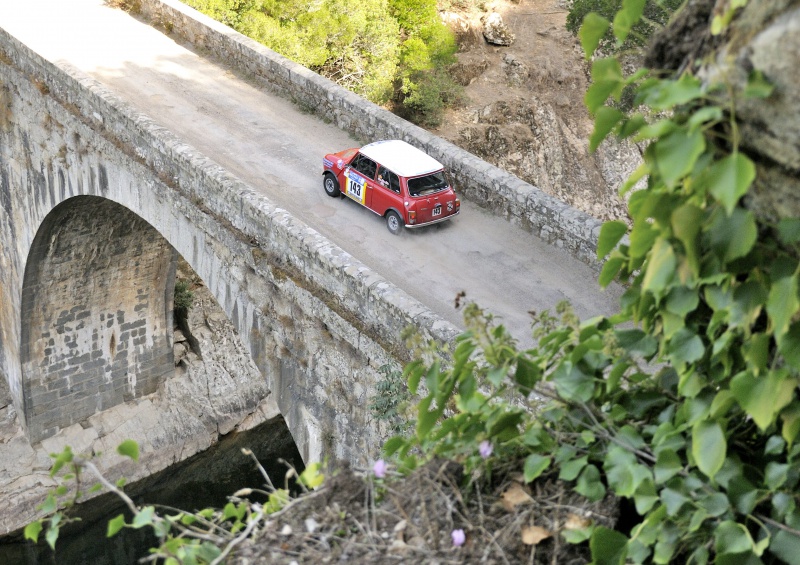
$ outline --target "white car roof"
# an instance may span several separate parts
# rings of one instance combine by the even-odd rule
[[[443,169],[443,165],[422,151],[401,140],[386,140],[372,143],[364,146],[360,149],[361,153],[399,175],[405,177],[412,177],[431,173]]]

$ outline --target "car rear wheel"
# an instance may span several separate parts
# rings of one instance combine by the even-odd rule
[[[389,211],[386,215],[387,227],[391,234],[397,235],[401,232],[404,226],[403,222],[401,218],[397,213],[393,211]]]
[[[335,176],[331,173],[325,173],[323,182],[323,186],[327,195],[333,197],[337,197],[341,194],[338,181]]]

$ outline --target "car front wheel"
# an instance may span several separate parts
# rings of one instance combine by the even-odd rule
[[[324,188],[327,195],[333,197],[337,197],[341,194],[338,181],[335,176],[331,173],[325,173],[323,183]]]
[[[401,232],[404,226],[403,222],[401,218],[397,213],[393,211],[389,211],[386,215],[387,227],[392,234],[397,235]]]

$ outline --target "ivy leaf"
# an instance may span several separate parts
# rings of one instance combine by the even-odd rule
[[[601,227],[597,247],[597,259],[603,259],[610,251],[614,249],[619,242],[624,236],[627,231],[628,227],[625,222],[618,220],[604,222]]]
[[[54,552],[57,540],[59,536],[60,527],[57,525],[55,525],[51,522],[50,526],[46,532],[45,539],[47,543]]]
[[[560,365],[553,375],[553,380],[559,395],[565,400],[585,402],[592,398],[595,388],[595,383],[593,378],[582,371],[571,363],[565,362]]]
[[[613,23],[613,32],[618,41],[618,45],[624,43],[631,29],[641,18],[644,10],[645,0],[623,0],[622,7],[615,15]]]
[[[662,138],[654,144],[654,151],[657,169],[666,185],[671,188],[677,185],[678,181],[692,171],[697,160],[706,148],[705,138],[701,132],[697,131],[690,132],[684,129],[678,129]]]
[[[744,92],[744,96],[747,98],[766,98],[770,96],[774,90],[774,85],[770,83],[761,71],[756,69],[750,73]]]
[[[709,230],[710,242],[712,247],[722,260],[726,263],[746,255],[750,252],[757,239],[757,228],[755,219],[750,211],[739,208],[735,208],[732,213],[728,216],[720,210],[713,215],[712,222]]]
[[[135,529],[138,529],[152,524],[154,520],[155,508],[152,506],[148,506],[139,511],[134,517],[131,527]]]
[[[642,282],[642,289],[658,295],[670,284],[674,277],[677,263],[673,249],[669,241],[663,238],[659,238],[653,246],[646,269],[644,278]]]
[[[119,514],[119,515],[112,519],[108,521],[107,532],[107,538],[110,538],[117,534],[125,525],[125,518],[123,514]]]
[[[699,269],[698,246],[697,237],[700,231],[702,225],[703,211],[696,206],[687,203],[682,205],[674,210],[671,216],[671,225],[675,236],[683,244],[684,250],[695,275],[699,274]]]
[[[582,47],[584,51],[586,60],[589,60],[599,44],[600,41],[608,29],[610,22],[605,18],[594,12],[591,12],[585,16],[581,27],[578,34]]]
[[[795,404],[784,410],[781,416],[783,422],[782,431],[782,438],[791,446],[800,431],[800,406]]]
[[[747,157],[737,151],[713,164],[709,171],[709,191],[724,207],[728,215],[730,216],[739,199],[747,192],[756,175],[755,164]]]
[[[800,241],[800,218],[783,218],[778,225],[778,231],[780,239],[787,244],[791,244]]]
[[[679,367],[685,364],[692,363],[701,359],[705,353],[705,349],[702,339],[690,330],[683,328],[677,331],[668,344],[668,354],[673,364]]]
[[[28,524],[24,530],[24,539],[33,541],[35,544],[38,540],[38,536],[42,529],[42,525],[41,521],[37,520]]]
[[[703,96],[703,89],[700,80],[687,74],[676,80],[666,80],[655,83],[653,87],[648,90],[645,97],[644,102],[655,110],[667,110],[679,105],[692,101]]]
[[[604,263],[598,278],[598,283],[602,288],[606,288],[616,277],[622,267],[626,262],[625,258],[618,256],[610,258]]]
[[[600,478],[600,471],[593,465],[589,465],[584,468],[579,477],[574,490],[592,501],[597,501],[602,500],[605,496],[606,490]]]
[[[733,377],[730,384],[731,391],[739,404],[762,431],[766,430],[775,420],[778,414],[782,409],[790,404],[794,396],[794,390],[797,385],[797,378],[788,378],[789,372],[785,369],[770,371],[761,376],[757,377],[748,372],[742,372]]]
[[[128,439],[122,442],[117,448],[117,452],[121,455],[129,457],[133,460],[138,462],[139,456],[139,448],[138,443],[133,440]]]
[[[526,459],[524,465],[524,479],[526,483],[528,483],[534,480],[551,465],[551,458],[542,456],[533,452]]]
[[[619,62],[614,58],[602,58],[594,61],[592,65],[592,69],[591,73],[592,81],[584,97],[584,102],[587,108],[593,115],[599,111],[609,97],[613,95],[616,100],[620,97],[624,84],[621,68]],[[622,118],[621,114],[617,121]]]
[[[774,535],[769,547],[770,552],[786,563],[790,563],[800,555],[800,537],[786,531],[778,530]]]
[[[589,148],[590,152],[594,152],[600,144],[608,135],[616,125],[623,117],[622,112],[612,107],[606,106],[602,106],[596,112],[593,132],[590,137]]]
[[[591,537],[589,543],[592,557],[592,563],[596,565],[623,565],[627,556],[626,548],[628,539],[624,534],[601,526],[595,529]]]
[[[772,330],[776,339],[780,339],[789,329],[790,322],[800,306],[800,300],[798,300],[798,280],[797,275],[793,274],[792,276],[782,278],[774,282],[770,290],[766,308],[770,319],[772,323]]]
[[[700,471],[712,479],[721,468],[725,460],[727,448],[727,442],[721,427],[716,421],[703,420],[696,423],[692,430],[692,455]]]
[[[672,449],[662,449],[658,454],[656,464],[654,468],[654,477],[657,484],[664,483],[677,474],[682,468],[682,461]]]
[[[721,107],[716,106],[704,106],[693,113],[687,123],[692,130],[708,122],[716,122],[722,119],[723,115]]]
[[[742,553],[752,551],[754,546],[752,538],[748,530],[743,525],[733,521],[729,520],[721,523],[716,528],[714,533],[716,554],[721,555]]]

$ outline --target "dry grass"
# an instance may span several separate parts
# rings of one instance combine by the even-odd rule
[[[562,481],[539,479],[532,488],[517,481],[513,473],[494,473],[503,477],[492,484],[462,489],[462,467],[454,462],[433,462],[404,478],[378,483],[371,477],[345,469],[331,479],[319,490],[299,499],[273,517],[252,541],[238,550],[234,563],[241,565],[257,563],[329,563],[346,562],[363,564],[392,563],[473,563],[504,564],[519,563],[571,565],[591,561],[586,545],[569,545],[557,533],[587,524],[590,520],[611,527],[616,523],[617,508],[613,499],[592,504],[566,489]],[[467,539],[462,546],[455,546],[451,537],[453,530],[463,530]]]

